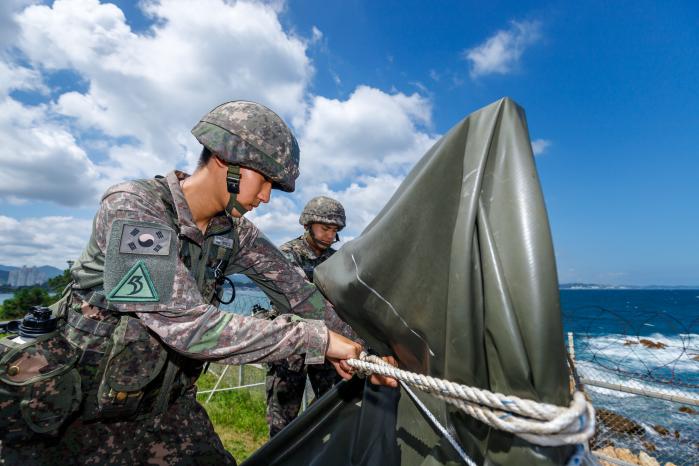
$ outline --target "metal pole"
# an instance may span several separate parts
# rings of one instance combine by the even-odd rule
[[[243,376],[244,372],[243,370],[244,366],[242,365],[239,366],[238,375],[238,386],[242,386],[243,384]]]
[[[607,389],[655,398],[678,403],[699,406],[699,399],[672,395],[662,393],[650,390],[630,387],[619,384],[613,384],[601,381],[583,378],[581,378],[581,383],[585,385],[594,386]]]
[[[214,393],[218,387],[220,383],[227,371],[230,366],[226,365],[223,370],[222,372],[206,400],[205,403],[208,403],[212,397]]]
[[[220,392],[243,389],[248,388],[260,386],[264,386],[266,384],[263,382],[259,383],[255,383],[234,387],[230,387],[218,389],[215,391]],[[214,391],[212,390],[204,390],[202,391],[197,393],[197,395],[211,393]]]
[[[568,332],[568,349],[570,356],[573,361],[575,360],[574,336],[573,332]]]

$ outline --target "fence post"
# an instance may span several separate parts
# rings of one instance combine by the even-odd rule
[[[212,397],[221,382],[227,371],[229,366],[225,365],[223,370],[221,374],[218,378],[212,390],[204,403],[208,403]]]
[[[245,365],[241,365],[237,367],[239,367],[238,374],[238,386],[242,386],[243,384],[244,366]]]
[[[572,360],[573,360],[574,362],[575,358],[574,337],[573,332],[568,332],[567,337],[568,335],[568,351]]]

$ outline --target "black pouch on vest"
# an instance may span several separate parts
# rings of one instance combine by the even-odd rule
[[[144,389],[150,383],[161,373],[167,359],[167,353],[160,342],[148,332],[147,328],[141,324],[137,318],[126,316],[122,316],[112,336],[112,345],[107,364],[97,394],[97,400],[100,417],[105,419],[118,418],[125,419],[133,416],[138,413],[139,406],[144,396]]]
[[[37,434],[54,435],[71,414],[79,408],[81,397],[81,378],[75,366],[79,356],[79,351],[65,339],[59,330],[27,341],[13,337],[6,337],[0,341],[0,440],[9,442],[29,440]]]

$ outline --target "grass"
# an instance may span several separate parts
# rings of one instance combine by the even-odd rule
[[[205,403],[208,394],[199,394],[198,399],[206,409],[225,448],[232,453],[238,462],[242,462],[268,440],[268,426],[265,418],[266,404],[264,392],[264,387],[255,387],[250,389],[235,390],[215,393],[209,402]],[[224,366],[212,365],[213,373],[211,371],[201,377],[197,384],[200,390],[212,389]],[[244,385],[264,381],[264,370],[246,366],[242,381]],[[231,387],[239,385],[238,367],[230,367],[218,388]]]

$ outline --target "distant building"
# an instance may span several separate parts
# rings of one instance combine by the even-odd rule
[[[15,287],[26,286],[30,286],[45,283],[48,279],[48,277],[36,267],[28,267],[24,266],[20,268],[9,272],[8,280],[8,284]]]

